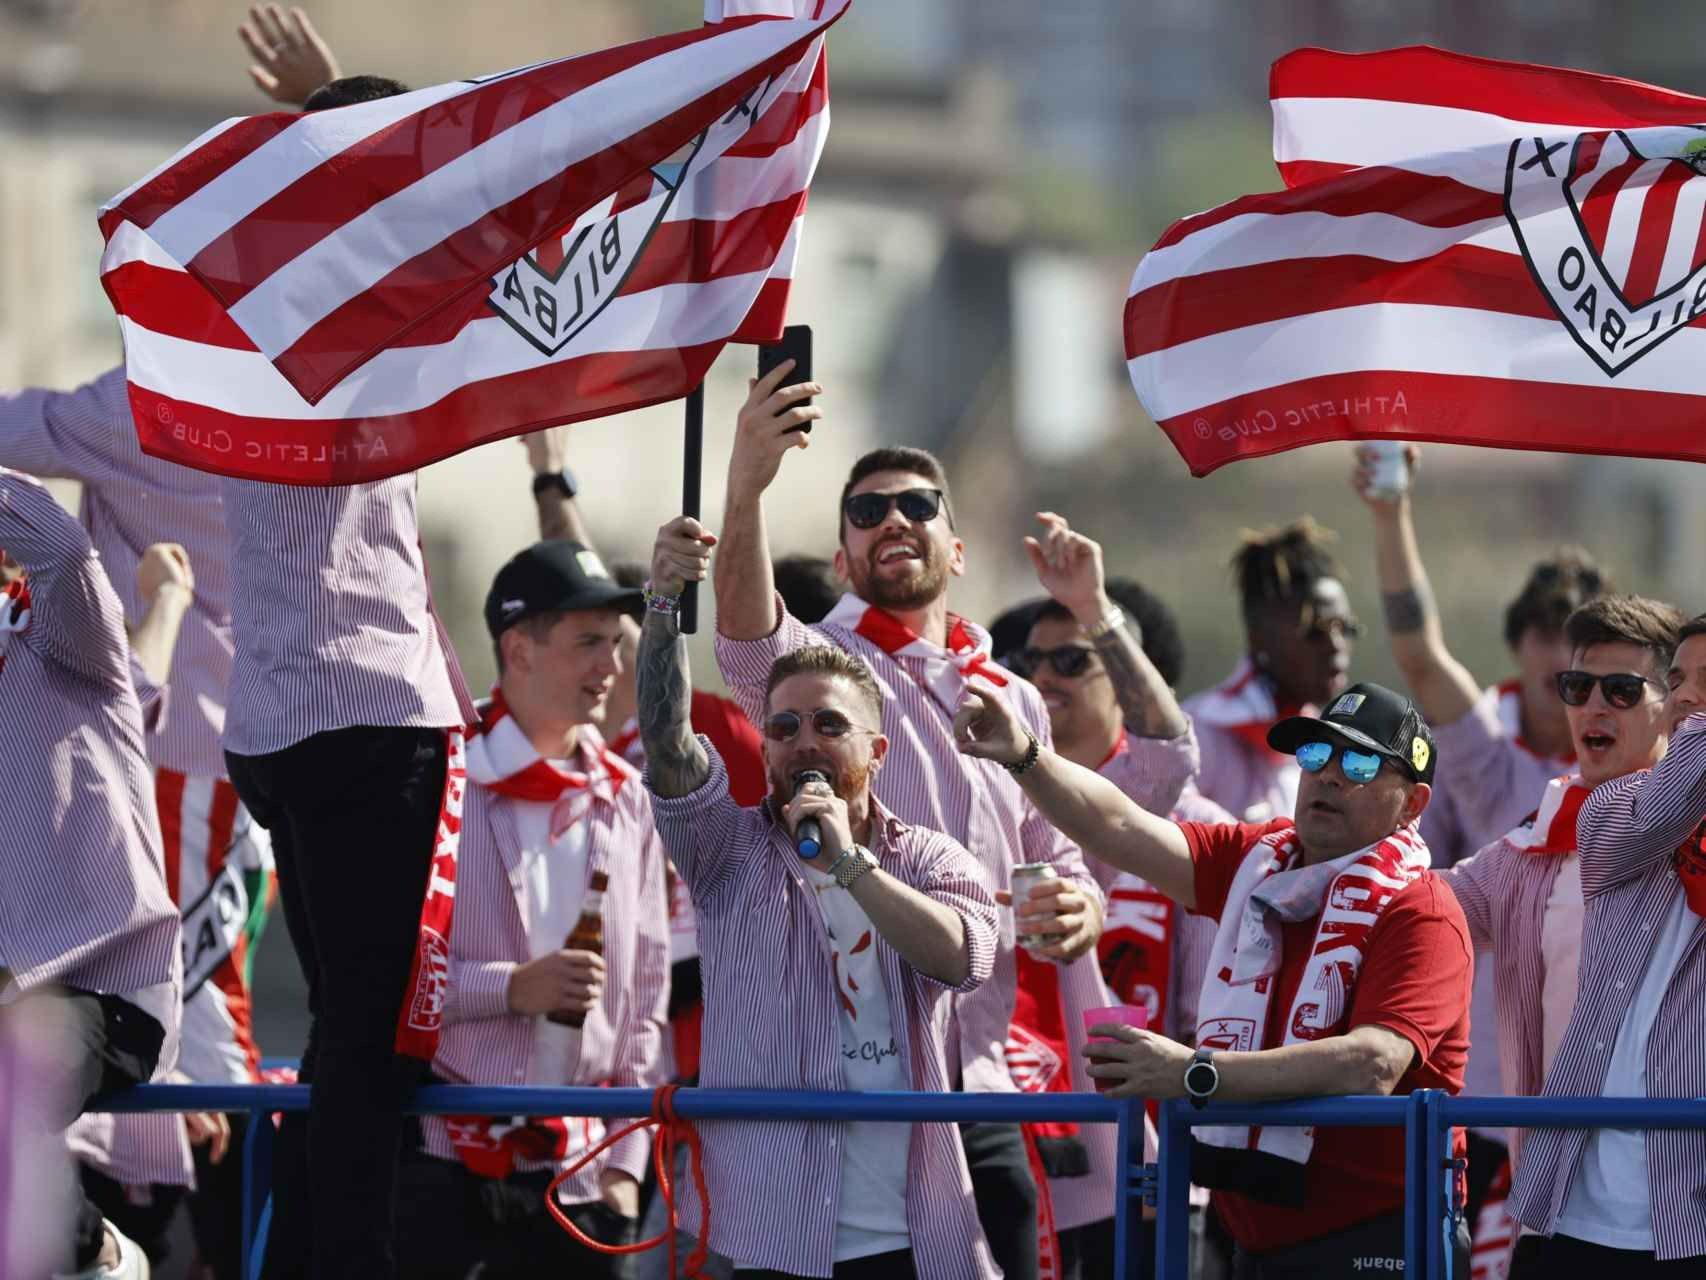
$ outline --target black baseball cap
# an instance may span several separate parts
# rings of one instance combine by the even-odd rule
[[[1432,784],[1437,762],[1437,748],[1431,729],[1408,697],[1375,683],[1358,683],[1337,696],[1320,717],[1294,716],[1281,720],[1269,730],[1267,741],[1274,750],[1289,754],[1326,733],[1363,750],[1373,752],[1396,763],[1414,781]]]
[[[596,553],[578,542],[566,540],[540,541],[518,553],[498,571],[487,597],[484,612],[487,626],[494,639],[507,629],[530,616],[553,612],[616,608],[636,616],[644,610],[644,591],[618,586]]]

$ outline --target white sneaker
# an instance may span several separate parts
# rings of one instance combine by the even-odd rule
[[[143,1250],[126,1236],[110,1221],[105,1221],[104,1226],[106,1234],[116,1245],[118,1260],[114,1265],[102,1265],[98,1262],[92,1267],[73,1273],[57,1273],[52,1280],[151,1280],[151,1267]]]

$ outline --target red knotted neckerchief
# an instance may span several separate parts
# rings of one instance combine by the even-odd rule
[[[1009,677],[991,662],[987,641],[980,643],[962,618],[954,614],[947,617],[946,647],[927,641],[888,612],[849,594],[823,619],[824,624],[842,627],[868,640],[893,658],[916,658],[926,663],[926,678],[914,681],[951,717],[958,708],[965,682],[979,676],[995,687],[1006,687]]]
[[[501,775],[492,771],[489,754],[482,749],[472,779],[487,790],[513,799],[553,805],[549,827],[549,835],[554,841],[583,817],[594,798],[612,800],[628,776],[628,767],[606,747],[596,753],[597,770],[578,772],[563,770],[537,753],[525,739],[519,739],[519,750],[526,755],[527,763]],[[480,735],[488,740],[498,726],[511,717],[500,690],[495,690],[481,718]]]

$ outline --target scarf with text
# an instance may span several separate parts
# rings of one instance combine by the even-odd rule
[[[951,717],[955,711],[971,678],[980,677],[999,689],[1010,683],[1007,674],[992,662],[989,635],[957,615],[948,614],[946,646],[938,646],[915,633],[889,613],[848,592],[821,623],[853,632],[897,659],[909,658],[923,660],[925,673],[921,685]]]
[[[1319,918],[1309,959],[1282,1027],[1281,1045],[1311,1041],[1338,1034],[1347,1016],[1367,940],[1387,903],[1429,869],[1431,855],[1413,823],[1375,844],[1325,863],[1300,865],[1302,849],[1290,824],[1259,839],[1248,851],[1229,889],[1202,989],[1197,1044],[1211,1049],[1249,1051],[1281,1046],[1264,1043],[1269,1007],[1281,965],[1283,945],[1282,923]],[[1261,1153],[1298,1165],[1306,1164],[1313,1146],[1314,1128],[1215,1126],[1197,1130],[1199,1145]]]
[[[1314,715],[1316,709],[1309,706],[1279,703],[1268,680],[1262,677],[1250,657],[1245,655],[1225,681],[1192,700],[1191,717],[1196,723],[1224,730],[1266,753],[1274,754],[1267,740],[1268,731],[1280,720],[1293,715]]]
[[[22,633],[28,628],[31,617],[31,599],[27,578],[20,577],[0,588],[0,670],[4,669],[7,649],[13,635]]]
[[[553,842],[584,818],[594,802],[610,805],[633,769],[582,725],[579,753],[587,767],[582,770],[567,770],[541,757],[510,713],[500,691],[496,690],[481,712],[480,731],[468,747],[468,776],[470,781],[508,798],[552,805],[548,831]]]
[[[436,1053],[450,977],[449,939],[452,926],[457,858],[466,783],[466,736],[462,727],[447,729],[446,779],[433,844],[429,876],[423,900],[415,950],[405,998],[399,1012],[394,1045],[396,1053],[430,1062]]]

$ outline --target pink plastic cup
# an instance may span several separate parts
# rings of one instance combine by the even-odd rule
[[[1091,1027],[1107,1023],[1118,1023],[1141,1029],[1147,1029],[1148,1012],[1145,1007],[1120,1005],[1084,1010],[1082,1014],[1084,1027],[1090,1044],[1110,1042],[1107,1037],[1088,1037]],[[1109,1082],[1096,1077],[1094,1081],[1098,1092],[1110,1087]],[[1101,1061],[1093,1053],[1089,1059],[1091,1064]]]

